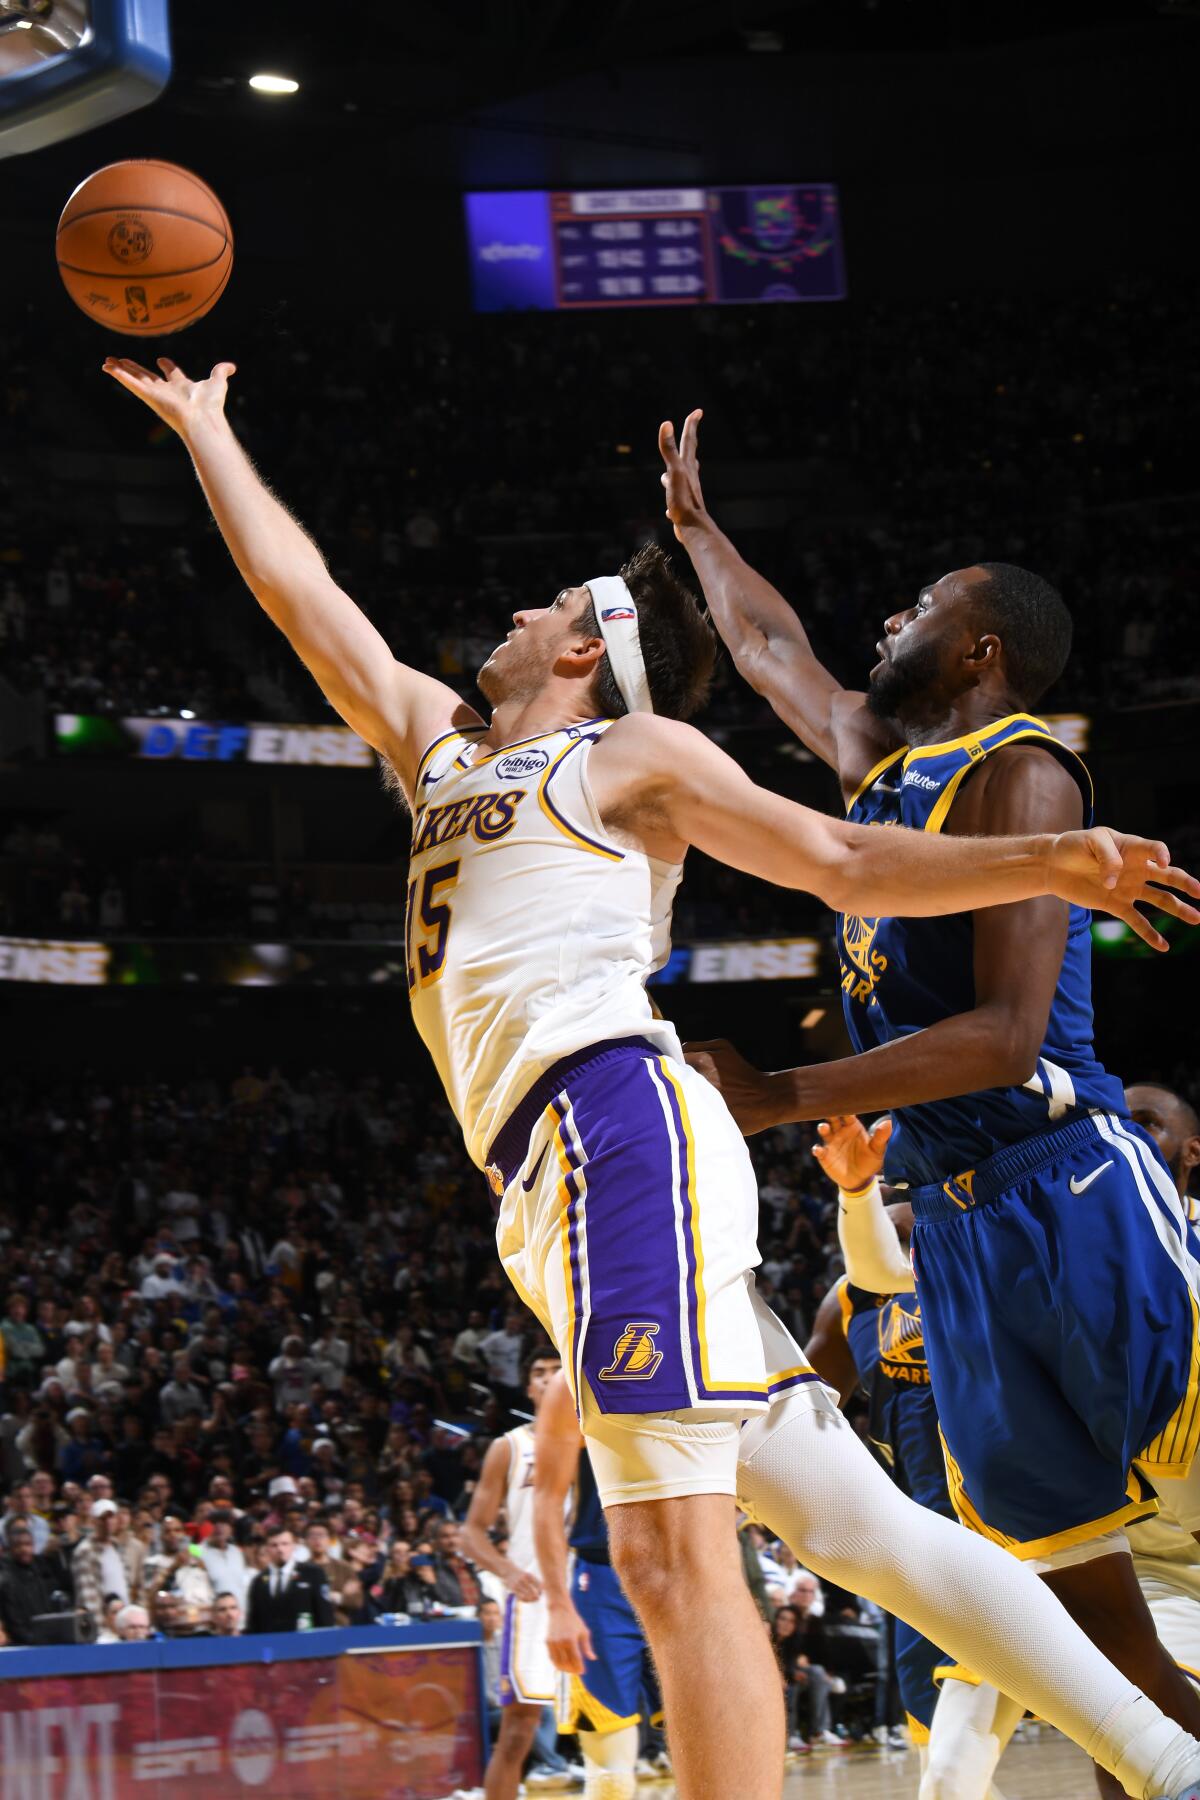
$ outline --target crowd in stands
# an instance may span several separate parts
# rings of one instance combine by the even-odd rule
[[[3,1403],[0,1413],[0,1622],[10,1643],[27,1641],[36,1615],[80,1608],[100,1638],[260,1629],[279,1615],[269,1570],[283,1567],[293,1619],[315,1625],[478,1607],[493,1580],[463,1560],[457,1536],[488,1442],[526,1408],[523,1366],[542,1334],[517,1304],[496,1262],[488,1190],[467,1160],[454,1122],[421,1068],[409,1082],[345,1081],[324,1070],[295,1077],[246,1070],[233,1081],[7,1083],[0,1105],[0,1347]],[[763,1180],[765,1262],[760,1283],[800,1337],[837,1266],[836,1235],[804,1127],[754,1141]]]
[[[701,403],[713,509],[731,518],[739,542],[806,611],[819,648],[844,677],[860,677],[883,618],[946,568],[988,556],[1026,562],[1059,580],[1078,620],[1076,651],[1056,698],[1064,707],[1197,697],[1195,461],[1200,389],[1195,310],[1188,295],[1136,290],[1046,303],[989,299],[921,305],[748,308],[555,317],[506,315],[421,326],[376,317],[360,336],[292,311],[240,344],[231,412],[253,456],[322,546],[335,573],[402,653],[467,688],[513,606],[547,603],[562,585],[614,564],[662,526],[655,435],[659,419]],[[313,683],[241,595],[246,624],[234,648],[213,629],[214,598],[236,580],[194,496],[181,529],[62,528],[82,510],[54,480],[34,494],[0,485],[0,671],[64,710],[141,714],[190,708],[198,717],[328,717]],[[0,346],[10,377],[0,441],[36,465],[39,449],[63,442],[62,396],[18,377],[34,346],[34,322]],[[154,419],[102,409],[93,394],[76,430],[96,452],[137,446],[185,464]],[[754,696],[727,680],[709,716],[717,724],[758,716]]]

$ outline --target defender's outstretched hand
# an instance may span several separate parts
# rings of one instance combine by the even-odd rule
[[[711,1083],[721,1095],[741,1132],[747,1136],[772,1127],[779,1122],[778,1097],[770,1076],[749,1064],[732,1044],[725,1040],[709,1040],[684,1043],[685,1060]]]
[[[1097,827],[1088,830],[1060,834],[1050,842],[1048,890],[1067,901],[1117,917],[1155,950],[1167,951],[1169,944],[1138,908],[1139,903],[1149,904],[1191,925],[1200,924],[1200,910],[1178,897],[1183,893],[1200,899],[1200,881],[1171,863],[1166,844]]]
[[[666,496],[666,513],[675,528],[676,536],[682,538],[685,529],[707,523],[708,517],[700,485],[698,455],[698,428],[703,415],[702,409],[695,409],[687,417],[684,423],[681,440],[677,447],[673,423],[663,422],[659,427],[658,444],[665,466],[665,473],[660,477]]]
[[[857,1115],[834,1115],[818,1124],[818,1134],[823,1142],[813,1147],[813,1154],[825,1174],[844,1192],[855,1193],[867,1187],[882,1171],[886,1147],[892,1133],[892,1119],[888,1116],[877,1119],[868,1132]]]
[[[162,374],[158,376],[131,359],[109,356],[102,365],[105,372],[138,397],[182,437],[198,419],[223,414],[229,378],[236,372],[236,365],[230,362],[217,363],[207,379],[192,381],[169,357],[155,359]]]

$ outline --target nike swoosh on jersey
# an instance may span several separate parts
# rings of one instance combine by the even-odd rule
[[[531,1191],[549,1146],[546,1144],[543,1148],[528,1179],[522,1179],[522,1188],[525,1193]]]
[[[1113,1166],[1113,1159],[1109,1159],[1091,1172],[1081,1180],[1071,1176],[1068,1185],[1073,1196],[1081,1194],[1109,1167]]]

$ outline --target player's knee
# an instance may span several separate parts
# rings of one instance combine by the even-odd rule
[[[533,1744],[540,1719],[540,1708],[520,1705],[506,1708],[502,1714],[497,1749],[507,1756],[525,1758]]]
[[[657,1534],[635,1530],[614,1535],[611,1544],[613,1565],[624,1590],[642,1618],[659,1616],[670,1609],[678,1588],[678,1572]]]

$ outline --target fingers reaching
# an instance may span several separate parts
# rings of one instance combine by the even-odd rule
[[[697,462],[698,456],[698,429],[703,416],[703,410],[698,408],[690,412],[684,422],[680,451],[681,455],[685,461]]]

